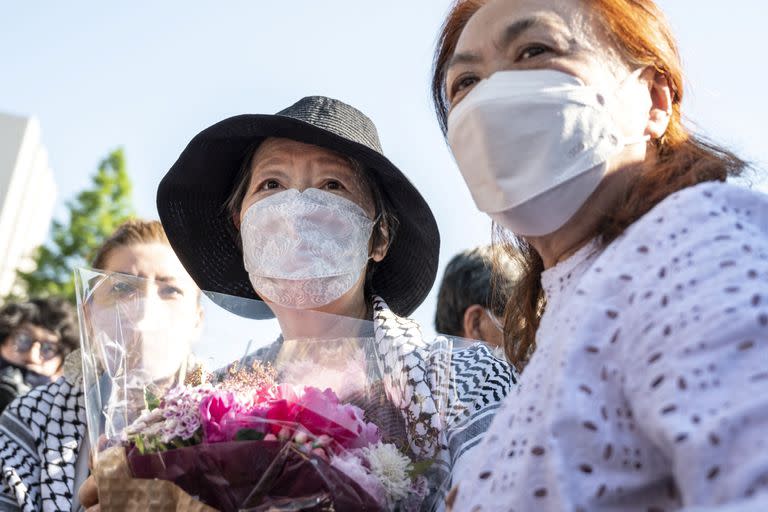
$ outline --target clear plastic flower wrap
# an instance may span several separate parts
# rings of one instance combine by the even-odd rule
[[[450,462],[445,435],[450,423],[458,424],[463,412],[451,381],[452,339],[443,336],[429,341],[392,328],[385,330],[374,321],[340,317],[308,310],[270,308],[263,302],[206,292],[200,296],[200,312],[193,317],[175,312],[172,300],[156,292],[158,281],[80,268],[76,273],[78,307],[82,337],[83,377],[90,443],[102,510],[214,510],[227,511],[290,510],[431,510],[440,506],[449,482]]]

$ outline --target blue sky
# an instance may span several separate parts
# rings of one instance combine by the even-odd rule
[[[229,116],[248,112],[273,113],[305,95],[322,94],[337,97],[365,111],[377,124],[386,154],[411,177],[433,208],[443,236],[441,266],[458,250],[490,241],[490,222],[475,209],[444,143],[431,110],[428,87],[431,56],[437,31],[450,2],[442,0],[337,0],[321,2],[310,0],[204,2],[199,0],[139,1],[124,3],[85,1],[61,2],[5,2],[0,5],[0,111],[37,116],[59,188],[59,205],[86,185],[99,160],[113,147],[124,146],[134,182],[137,209],[143,216],[156,217],[154,202],[156,184],[192,136],[208,125]],[[762,63],[765,35],[762,1],[742,0],[732,3],[666,0],[659,2],[673,24],[680,43],[688,80],[684,111],[700,132],[728,145],[763,169],[768,165],[768,152],[763,133],[768,113],[764,81],[768,76]],[[416,314],[418,320],[430,327],[434,306],[433,295]]]

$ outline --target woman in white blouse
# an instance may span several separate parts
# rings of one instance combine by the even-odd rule
[[[738,157],[691,134],[682,123],[682,70],[675,43],[662,13],[651,0],[461,0],[454,6],[443,27],[435,57],[433,92],[439,120],[475,201],[523,251],[527,275],[522,295],[507,306],[507,354],[523,372],[521,389],[505,401],[468,470],[462,474],[451,504],[455,510],[577,511],[768,510],[768,197],[724,182],[746,168]]]

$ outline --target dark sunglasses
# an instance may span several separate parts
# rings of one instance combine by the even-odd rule
[[[60,355],[61,353],[61,347],[59,343],[45,340],[40,340],[36,339],[29,333],[23,331],[15,334],[13,338],[15,350],[19,353],[25,353],[29,352],[35,343],[39,343],[40,347],[40,357],[45,360],[50,360]]]

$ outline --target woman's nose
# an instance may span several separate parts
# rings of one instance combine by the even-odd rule
[[[309,172],[305,172],[300,175],[295,177],[292,181],[292,188],[296,188],[299,192],[303,192],[307,189],[315,187],[315,184],[312,175],[311,171]]]
[[[34,364],[40,364],[44,361],[41,356],[40,343],[36,341],[32,345],[26,355],[27,362]]]
[[[157,328],[158,321],[161,321],[162,299],[158,296],[156,288],[148,291],[146,295],[137,300],[134,321],[135,327],[152,328]]]

